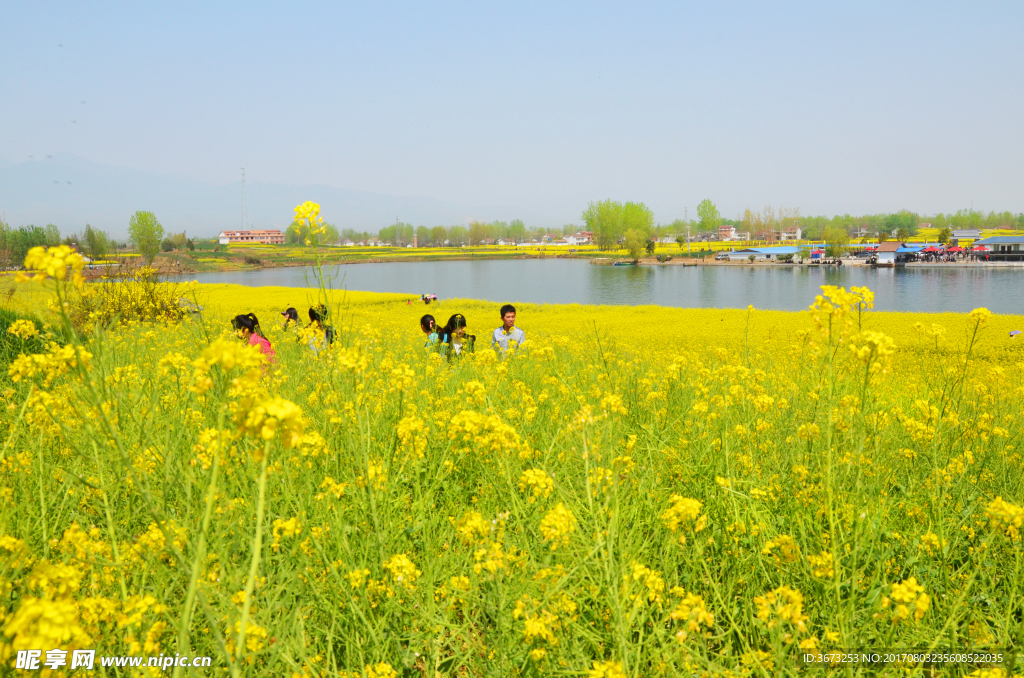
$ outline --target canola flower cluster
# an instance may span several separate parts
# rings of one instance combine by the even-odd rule
[[[335,346],[314,353],[296,332],[272,323],[270,310],[300,304],[297,290],[246,290],[251,307],[239,309],[236,289],[200,286],[206,314],[176,323],[130,323],[12,361],[3,397],[4,445],[0,454],[0,660],[9,665],[19,648],[94,648],[105,654],[208,654],[234,676],[583,675],[593,677],[798,675],[803,651],[864,646],[923,647],[938,639],[976,649],[1006,647],[1018,633],[1024,500],[1020,450],[1021,349],[1000,331],[1020,319],[977,313],[926,318],[872,313],[870,291],[826,288],[807,313],[660,309],[590,309],[597,333],[580,336],[579,308],[521,305],[518,316],[530,340],[510,356],[483,349],[451,362],[423,349],[416,310],[401,295],[332,295]],[[228,331],[227,319],[243,309],[258,313],[278,358],[271,364]],[[474,330],[498,321],[492,304],[442,302],[465,314]],[[21,292],[51,325],[44,297]]]

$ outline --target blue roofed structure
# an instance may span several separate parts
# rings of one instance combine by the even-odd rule
[[[1024,254],[1024,236],[994,236],[975,241],[973,246],[984,246],[990,249],[993,254],[1002,255],[1019,255]]]

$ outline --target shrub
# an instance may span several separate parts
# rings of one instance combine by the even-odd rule
[[[135,267],[128,265],[121,265],[100,282],[87,285],[82,291],[69,296],[69,317],[76,328],[87,328],[95,323],[108,324],[125,324],[138,321],[161,322],[173,322],[181,319],[193,310],[186,298],[192,284],[176,282],[160,282],[155,270],[149,267]]]
[[[263,262],[258,258],[248,255],[244,257],[244,263],[259,266],[261,266]]]

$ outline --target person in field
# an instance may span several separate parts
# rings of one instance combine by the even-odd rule
[[[500,310],[500,316],[502,320],[502,326],[493,331],[492,340],[492,347],[496,348],[500,348],[502,352],[507,352],[511,346],[514,351],[525,341],[525,332],[519,328],[515,327],[516,315],[516,310],[514,306],[510,304],[504,304]]]
[[[269,341],[263,334],[256,316],[252,313],[242,315],[238,315],[233,318],[232,323],[238,337],[250,345],[257,346],[262,353],[266,356],[268,362],[272,363],[276,361],[276,355]]]
[[[466,332],[467,325],[465,317],[461,314],[452,315],[445,327],[438,331],[439,338],[442,348],[442,353],[447,355],[449,359],[467,353],[473,353],[475,349],[475,343],[476,337]]]
[[[311,307],[308,312],[310,320],[310,325],[308,326],[313,333],[310,344],[314,354],[319,354],[320,350],[328,347],[333,344],[334,336],[334,328],[327,324],[328,311],[325,305],[321,304],[315,307]]]
[[[294,307],[290,307],[281,313],[285,318],[283,325],[283,328],[286,332],[292,325],[299,326],[299,319],[297,311]]]
[[[434,318],[431,314],[426,314],[421,318],[420,325],[422,331],[428,335],[425,343],[425,347],[431,347],[437,344],[439,341],[438,329]]]

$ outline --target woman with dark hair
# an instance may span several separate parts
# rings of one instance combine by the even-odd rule
[[[233,318],[232,323],[237,335],[241,339],[250,345],[258,346],[260,350],[267,358],[268,362],[275,362],[275,353],[270,343],[263,334],[256,316],[252,313],[242,315],[238,315]]]
[[[465,317],[461,314],[456,314],[450,317],[446,326],[437,332],[444,352],[444,346],[448,347],[447,353],[449,358],[453,355],[460,355],[464,352],[469,353],[474,352],[476,336],[465,333],[467,325]]]
[[[314,333],[311,343],[311,347],[316,355],[322,347],[328,347],[333,343],[334,335],[334,331],[333,327],[327,324],[328,312],[327,308],[322,304],[309,308],[308,314],[310,319],[310,323],[309,327]]]
[[[297,310],[293,307],[289,307],[288,309],[282,312],[282,314],[285,318],[283,328],[286,332],[293,323],[298,326],[299,320]]]
[[[425,347],[430,347],[438,343],[439,340],[438,331],[434,317],[430,314],[426,314],[421,319],[420,323],[421,329],[428,337],[425,343]]]

